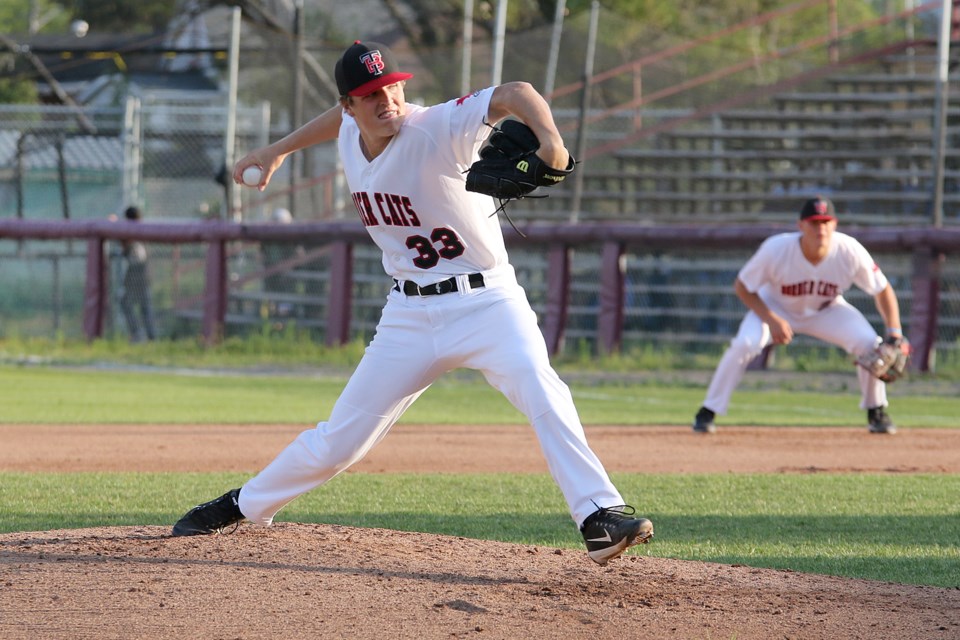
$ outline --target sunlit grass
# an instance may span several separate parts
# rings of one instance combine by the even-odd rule
[[[829,475],[740,474],[734,475],[670,475],[616,474],[614,479],[624,496],[656,524],[655,542],[632,549],[630,553],[948,587],[960,587],[960,514],[954,497],[960,493],[960,476],[851,474]],[[278,515],[278,521],[327,523],[431,533],[582,550],[582,541],[552,480],[546,474],[376,474],[348,473],[294,501]],[[101,526],[170,525],[188,508],[245,482],[246,476],[226,473],[194,474],[79,473],[55,474],[0,473],[0,532],[44,530]]]

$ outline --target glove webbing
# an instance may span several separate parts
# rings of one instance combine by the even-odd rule
[[[509,215],[506,209],[507,204],[514,200],[518,200],[524,198],[547,198],[548,194],[540,195],[523,195],[516,198],[498,198],[499,204],[498,208],[487,217],[492,217],[502,212],[504,216],[508,221],[513,229],[523,238],[528,238],[517,226]],[[516,142],[516,140],[495,126],[490,124],[484,116],[483,124]],[[519,154],[510,159],[515,160],[524,154]],[[462,172],[466,174],[469,170]]]

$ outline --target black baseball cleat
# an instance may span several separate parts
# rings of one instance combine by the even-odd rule
[[[715,413],[705,407],[701,407],[696,415],[692,428],[694,433],[716,433],[716,427],[714,421],[715,417]]]
[[[229,491],[216,499],[199,505],[187,512],[174,526],[172,532],[172,536],[181,536],[204,535],[215,533],[222,533],[225,528],[239,523],[245,519],[238,506],[238,499],[240,488]]]
[[[601,508],[586,518],[580,529],[586,545],[589,557],[601,566],[620,555],[630,546],[641,543],[647,543],[653,536],[653,524],[649,519],[629,517],[635,513],[633,506],[621,505],[616,507]]]
[[[883,434],[895,434],[897,429],[891,417],[885,411],[884,407],[870,408],[867,412],[868,428],[870,433]]]

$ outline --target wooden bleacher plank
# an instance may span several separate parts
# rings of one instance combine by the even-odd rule
[[[923,93],[917,92],[820,92],[780,94],[771,98],[776,104],[814,105],[836,109],[836,107],[849,106],[880,105],[888,108],[891,104],[905,103],[920,104],[933,104],[936,95],[932,91]]]
[[[841,182],[845,180],[897,181],[906,182],[927,181],[933,178],[931,173],[913,170],[859,169],[814,170],[798,171],[793,170],[776,172],[771,171],[731,170],[678,171],[672,168],[659,167],[641,172],[628,173],[621,171],[612,171],[585,169],[584,181],[625,181],[672,179],[685,180],[703,180],[719,182],[752,181],[760,182],[771,181],[780,182],[784,181],[799,182],[811,180]],[[960,170],[948,170],[943,173],[944,178],[953,179],[960,179]]]
[[[667,140],[674,139],[690,139],[704,142],[737,140],[754,141],[774,141],[778,142],[786,140],[797,142],[808,140],[825,140],[833,143],[840,142],[870,142],[889,141],[894,144],[928,142],[931,135],[929,131],[918,131],[898,129],[886,129],[876,128],[868,130],[829,128],[805,128],[797,129],[786,128],[775,130],[723,129],[712,130],[708,129],[670,131],[662,137]]]
[[[851,130],[873,129],[879,127],[910,129],[930,132],[932,124],[932,112],[930,107],[925,109],[906,109],[894,111],[870,110],[850,110],[836,111],[808,110],[804,111],[790,110],[780,110],[736,111],[722,114],[717,121],[721,127],[729,129],[749,129],[763,131],[774,131],[786,129],[792,129],[841,127]],[[956,121],[960,116],[960,107],[947,109],[948,121]]]

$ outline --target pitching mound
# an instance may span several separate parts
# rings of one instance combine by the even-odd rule
[[[314,640],[318,638],[397,639],[445,638],[536,639],[617,638],[740,639],[960,638],[960,590],[910,586],[761,569],[646,557],[646,546],[601,568],[590,561],[584,552],[385,530],[285,523],[266,528],[245,525],[232,535],[171,538],[168,527],[108,528],[0,535],[0,639],[177,638]],[[694,436],[687,428],[590,427],[587,436],[610,471],[683,472],[847,473],[851,471],[953,473],[960,471],[958,435],[952,430],[907,430],[894,437],[869,436],[864,429],[783,429],[725,428],[715,437]],[[23,471],[256,471],[300,431],[286,426],[0,426],[0,468]],[[545,466],[529,427],[425,427],[400,425],[353,472],[544,472]],[[204,452],[220,453],[215,462]]]
[[[320,525],[280,524],[270,528],[244,527],[232,535],[171,539],[167,527],[112,528],[0,535],[0,638],[283,638],[290,640],[325,638],[589,638],[883,638],[956,638],[960,632],[960,591],[907,586],[733,566],[628,556],[599,568],[579,552],[414,533]]]

